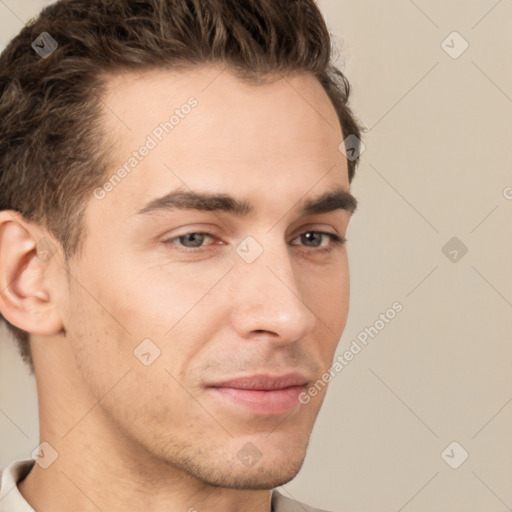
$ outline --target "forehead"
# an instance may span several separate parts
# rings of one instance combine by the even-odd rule
[[[261,85],[246,84],[220,66],[204,66],[185,71],[156,70],[139,73],[125,73],[107,78],[106,92],[102,99],[104,106],[104,121],[107,137],[112,143],[112,176],[124,166],[126,174],[107,196],[118,207],[131,207],[133,211],[140,204],[177,187],[223,192],[237,191],[246,196],[260,191],[268,194],[269,186],[284,199],[299,196],[323,180],[323,191],[331,185],[344,186],[348,191],[348,176],[345,158],[338,148],[343,139],[334,107],[316,78],[308,74],[298,74]]]

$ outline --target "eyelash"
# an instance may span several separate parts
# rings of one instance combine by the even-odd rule
[[[326,236],[330,239],[331,243],[329,246],[325,247],[320,246],[318,247],[313,247],[303,246],[307,249],[311,249],[317,252],[329,252],[337,246],[341,246],[347,242],[347,239],[336,234],[328,232],[310,230],[302,233],[293,239],[295,240],[307,234],[316,234]],[[187,252],[196,252],[203,251],[208,248],[208,246],[214,244],[203,245],[196,247],[187,247],[173,242],[189,235],[204,235],[215,239],[215,236],[206,232],[189,232],[163,241],[165,245],[176,245],[181,248],[176,250]]]

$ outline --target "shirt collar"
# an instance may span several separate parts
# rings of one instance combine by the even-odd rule
[[[0,512],[36,512],[24,498],[19,491],[17,484],[29,473],[35,462],[32,458],[25,460],[17,460],[5,467],[1,474],[0,489]]]

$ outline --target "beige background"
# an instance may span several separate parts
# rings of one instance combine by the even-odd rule
[[[285,494],[326,509],[348,512],[402,511],[411,512],[500,512],[512,509],[512,348],[512,143],[512,0],[320,0],[331,30],[343,44],[342,58],[354,92],[354,108],[368,129],[363,142],[367,145],[352,188],[361,203],[348,233],[352,281],[351,313],[337,354],[343,354],[358,335],[377,320],[396,300],[404,309],[334,378],[314,431],[305,465],[297,478],[281,489]],[[0,468],[16,458],[26,458],[38,443],[37,406],[34,384],[4,334],[0,348]],[[0,0],[0,44],[4,45],[47,1]],[[455,236],[469,251],[454,263],[455,252],[445,256],[441,248]],[[470,457],[455,470],[440,455],[453,440],[460,444],[445,457],[455,465],[463,448]],[[465,41],[470,46],[456,59]]]

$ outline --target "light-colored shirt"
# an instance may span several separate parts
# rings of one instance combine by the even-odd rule
[[[22,496],[18,489],[17,485],[29,472],[35,462],[32,458],[27,460],[18,460],[11,463],[2,471],[0,481],[0,512],[36,512]],[[271,502],[272,508],[271,512],[325,512],[286,497],[274,489],[272,493],[272,497]]]

